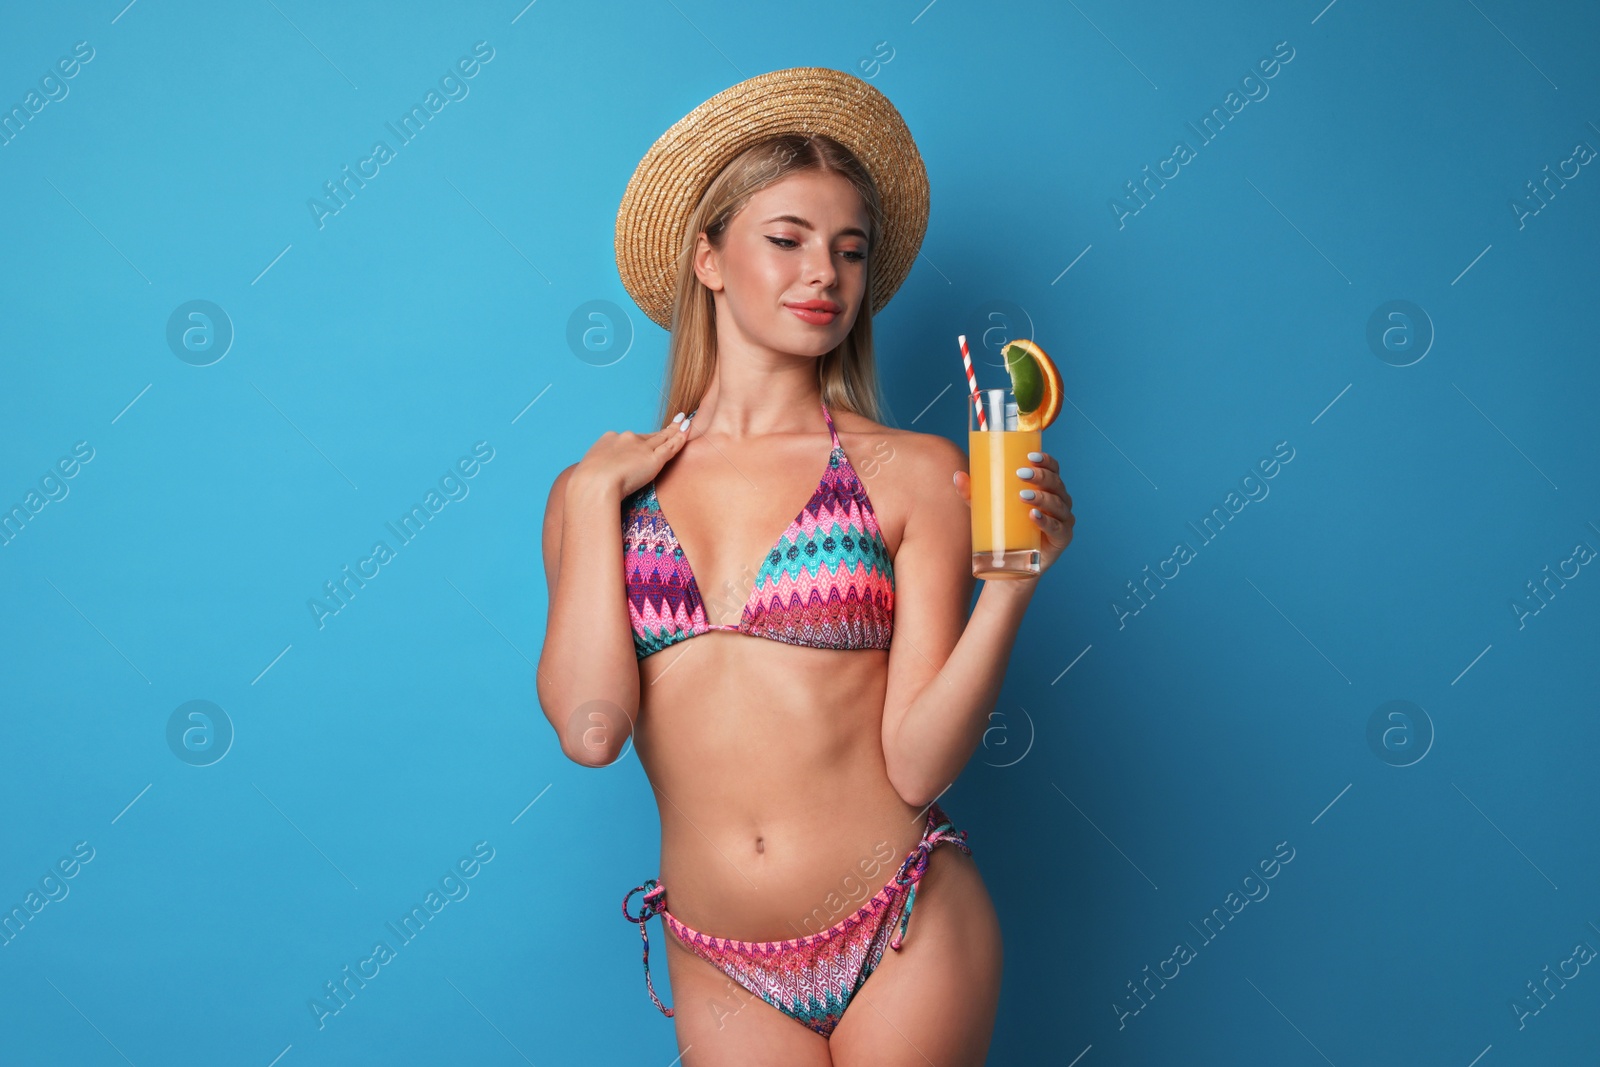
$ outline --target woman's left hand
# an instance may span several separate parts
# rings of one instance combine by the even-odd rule
[[[1041,530],[1041,574],[1052,565],[1072,539],[1075,520],[1072,510],[1072,500],[1059,476],[1059,464],[1048,452],[1028,453],[1033,464],[1013,472],[1012,481],[1024,500],[1029,501],[1032,520]],[[971,507],[971,478],[966,472],[956,471],[954,477],[956,490]]]

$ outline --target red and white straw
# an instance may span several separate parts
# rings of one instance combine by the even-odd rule
[[[982,400],[978,394],[975,376],[965,335],[957,335],[969,388],[969,394],[975,404],[979,429],[986,430],[986,423]]]

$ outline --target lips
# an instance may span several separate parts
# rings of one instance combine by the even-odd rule
[[[823,300],[810,300],[791,303],[785,305],[803,321],[816,325],[825,325],[831,323],[842,310],[841,306],[834,302]]]

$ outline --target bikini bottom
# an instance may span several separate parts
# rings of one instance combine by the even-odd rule
[[[856,911],[820,933],[795,939],[755,942],[713,936],[690,928],[666,910],[666,887],[653,878],[629,892],[622,903],[623,916],[640,928],[647,991],[663,1016],[672,1017],[676,1011],[662,1003],[653,988],[648,968],[649,937],[646,922],[653,915],[661,915],[664,924],[686,947],[772,1006],[827,1038],[834,1031],[851,999],[877,967],[887,946],[899,952],[905,937],[918,884],[926,870],[931,850],[946,841],[971,854],[964,831],[956,829],[936,802],[930,806],[923,835],[891,879]],[[639,915],[629,914],[628,902],[635,893],[644,893]]]

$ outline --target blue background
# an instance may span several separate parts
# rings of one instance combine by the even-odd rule
[[[657,135],[699,101],[745,77],[792,65],[827,65],[869,77],[901,110],[924,152],[934,197],[923,256],[876,326],[884,384],[899,425],[962,439],[958,332],[975,338],[989,385],[997,341],[1031,332],[1063,368],[1070,402],[1045,437],[1076,503],[1077,535],[1031,605],[985,745],[942,802],[968,834],[1005,927],[1007,964],[991,1063],[1564,1064],[1591,1058],[1600,1034],[1600,977],[1589,967],[1519,1021],[1514,999],[1600,933],[1600,848],[1593,786],[1600,580],[1587,565],[1538,602],[1525,587],[1600,538],[1594,318],[1600,179],[1593,161],[1536,202],[1525,185],[1600,138],[1596,15],[1582,6],[1466,2],[984,5],[968,1],[752,6],[677,0],[602,4],[113,3],[12,12],[0,37],[0,104],[9,111],[81,40],[95,55],[0,151],[4,203],[0,506],[17,506],[80,440],[94,453],[1,550],[0,907],[13,908],[82,840],[95,855],[0,951],[8,1064],[662,1063],[675,1055],[672,1029],[644,994],[636,929],[617,919],[622,892],[657,872],[657,822],[636,756],[590,771],[563,759],[531,684],[546,610],[538,530],[551,479],[605,430],[652,426],[667,336],[630,304],[612,261],[614,213],[633,166]],[[495,851],[456,900],[319,1031],[308,1004],[482,840]],[[425,530],[320,627],[308,605],[481,441],[494,451]],[[481,40],[494,58],[320,228],[308,205]],[[1208,144],[1190,129],[1282,42],[1294,54]],[[227,351],[168,343],[169,320],[191,300],[213,301],[235,334]],[[213,701],[212,736],[209,767],[167,733],[190,700]],[[1126,188],[1184,139],[1195,156],[1140,202]],[[1128,590],[1182,541],[1196,554],[1140,605]],[[1271,888],[1207,944],[1194,927],[1251,886]],[[1197,955],[1151,997],[1130,990],[1182,940]],[[1207,544],[1188,526],[1228,501],[1263,489]],[[1264,884],[1242,880],[1283,841],[1294,857]],[[1269,481],[1241,482],[1282,441],[1294,455]]]

